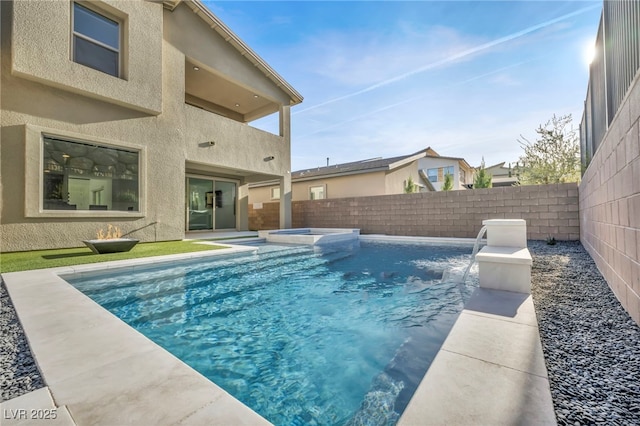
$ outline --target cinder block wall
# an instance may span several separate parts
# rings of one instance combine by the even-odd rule
[[[580,205],[581,242],[592,257],[614,293],[636,323],[640,324],[640,74],[638,74],[584,175],[579,187]]]
[[[249,204],[249,210],[248,214],[249,226],[248,224],[250,230],[258,230],[277,229],[280,227],[279,220],[279,202],[272,202],[268,203],[257,203],[260,208],[254,208],[254,205]]]
[[[579,240],[578,191],[576,183],[536,186],[511,187],[458,191],[421,193],[306,201],[296,201],[292,203],[293,227],[336,227],[359,228],[364,234],[380,234],[443,237],[464,237],[475,238],[481,227],[483,219],[514,218],[527,220],[528,239],[545,239],[550,235],[559,240]],[[275,218],[262,218],[263,223],[277,224],[278,203],[264,203],[261,210],[253,210],[249,215],[276,214]],[[269,204],[275,206],[267,208]]]

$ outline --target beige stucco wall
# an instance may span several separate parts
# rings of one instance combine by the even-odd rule
[[[252,187],[249,190],[249,203],[262,203],[275,201],[279,201],[279,199],[271,199],[271,189],[277,187],[277,185],[272,185],[268,186]]]
[[[93,238],[98,229],[110,222],[144,241],[182,239],[185,233],[185,175],[187,167],[196,168],[199,174],[235,178],[239,185],[239,230],[248,227],[248,194],[246,183],[271,177],[287,179],[290,168],[290,146],[288,138],[271,134],[188,105],[184,103],[184,73],[185,55],[175,44],[156,39],[164,17],[165,25],[172,26],[173,15],[157,3],[116,1],[109,3],[127,13],[131,30],[141,27],[137,42],[153,51],[160,45],[161,51],[144,66],[144,74],[153,80],[160,75],[162,87],[145,86],[151,94],[135,96],[136,91],[122,96],[118,89],[109,90],[110,99],[96,88],[94,93],[84,97],[79,89],[45,79],[24,78],[24,73],[12,73],[11,45],[18,46],[13,55],[24,70],[33,54],[24,52],[21,44],[32,44],[28,52],[45,51],[53,44],[67,43],[58,36],[49,39],[39,36],[32,40],[11,37],[12,3],[2,1],[2,49],[0,177],[2,210],[0,250],[7,251],[82,246],[82,239]],[[145,203],[140,213],[108,211],[70,211],[56,213],[32,209],[41,196],[39,185],[42,172],[40,143],[41,131],[56,135],[141,150],[142,166],[146,171],[141,176]],[[17,22],[12,26],[18,34],[29,33],[23,26],[32,26],[44,20],[55,20],[68,31],[67,17],[60,11],[71,8],[67,2],[19,2]],[[255,67],[237,52],[229,72],[240,74],[243,68],[251,70],[244,74],[250,75]],[[213,29],[197,33],[194,45],[201,45],[220,37]],[[32,14],[25,14],[22,3],[42,5],[43,9],[31,9]],[[128,73],[131,79],[139,71],[131,60]],[[57,11],[45,19],[39,13],[51,8]],[[192,27],[198,25],[200,18],[191,12]],[[79,67],[67,57],[67,68]],[[48,3],[66,3],[60,10]],[[216,141],[215,147],[204,143],[212,139]],[[147,110],[161,107],[162,114]],[[266,156],[275,156],[273,161],[263,161]],[[85,74],[75,74],[76,78],[83,79]],[[81,90],[93,90],[89,84]],[[58,77],[63,82],[70,76]],[[266,84],[261,78],[257,85]],[[145,15],[137,22],[138,14]]]
[[[381,195],[385,193],[385,174],[383,171],[375,172],[317,179],[293,182],[292,186],[293,201],[310,199],[309,190],[312,186],[326,185],[326,190],[325,194],[326,198],[340,198],[356,196]]]
[[[94,3],[96,7],[120,20],[124,29],[122,48],[125,52],[123,78],[118,78],[70,61],[72,3],[65,1],[18,1],[13,4],[13,37],[12,74],[94,98],[101,99],[152,114],[159,114],[162,110],[162,7],[147,1],[122,1],[104,0]]]
[[[384,194],[388,195],[395,194],[403,194],[407,179],[408,180],[410,176],[414,183],[419,183],[424,186],[424,183],[419,175],[418,162],[415,161],[386,173],[385,180],[385,192],[381,194],[370,194],[373,195],[380,195]]]
[[[212,38],[206,43],[193,43],[204,33],[208,33],[212,31],[206,22],[201,19],[193,20],[194,11],[188,6],[181,2],[172,12],[165,11],[165,15],[171,15],[171,19],[165,19],[164,24],[165,40],[177,49],[184,53],[186,57],[196,60],[198,64],[225,75],[229,79],[233,80],[240,85],[251,87],[262,95],[285,105],[289,105],[289,100],[286,94],[274,85],[257,67],[246,67],[247,59],[242,56],[228,43],[220,37]]]
[[[580,201],[581,242],[592,257],[617,298],[636,322],[640,325],[640,73],[637,73],[628,93],[583,176],[579,187]]]
[[[334,177],[313,179],[293,182],[293,201],[310,200],[310,187],[324,185],[326,191],[325,195],[328,199],[365,196],[370,196],[390,194],[403,194],[406,181],[412,175],[414,182],[421,182],[417,165],[417,160],[406,165],[388,172],[382,171],[346,175]],[[275,201],[271,197],[271,190],[275,185],[250,188],[249,203],[263,203]]]

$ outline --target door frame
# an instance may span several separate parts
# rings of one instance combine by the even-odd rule
[[[185,176],[185,193],[184,202],[185,224],[185,232],[194,233],[200,233],[222,231],[233,231],[238,229],[239,216],[238,213],[239,206],[238,191],[240,184],[240,180],[209,175],[205,175],[188,173]],[[230,182],[235,184],[235,198],[234,202],[235,216],[235,228],[226,228],[216,229],[215,224],[215,217],[216,213],[215,202],[212,211],[212,224],[211,222],[212,229],[200,230],[189,230],[189,178],[193,178],[209,180],[213,183],[213,188],[215,192],[215,182],[217,181]]]

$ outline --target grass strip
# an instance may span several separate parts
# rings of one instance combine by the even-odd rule
[[[138,244],[130,252],[103,254],[94,254],[88,247],[80,248],[41,250],[20,252],[0,253],[0,272],[15,272],[38,269],[69,266],[92,263],[166,255],[222,249],[226,247],[207,244],[195,244],[196,240],[187,241],[172,241],[145,243]]]

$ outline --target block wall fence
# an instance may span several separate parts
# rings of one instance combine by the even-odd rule
[[[581,242],[593,259],[614,293],[636,323],[640,324],[640,73],[638,73],[625,99],[618,110],[583,177],[579,188],[581,224]]]
[[[471,190],[421,193],[304,201],[293,201],[292,206],[292,217],[293,227],[328,227],[359,228],[363,234],[381,234],[415,236],[475,238],[485,219],[526,219],[528,238],[542,240],[552,236],[559,240],[579,240],[580,234],[578,191],[576,183],[534,186],[507,187]],[[249,227],[253,230],[278,228],[278,202],[262,204],[262,208],[255,209],[250,204]]]

